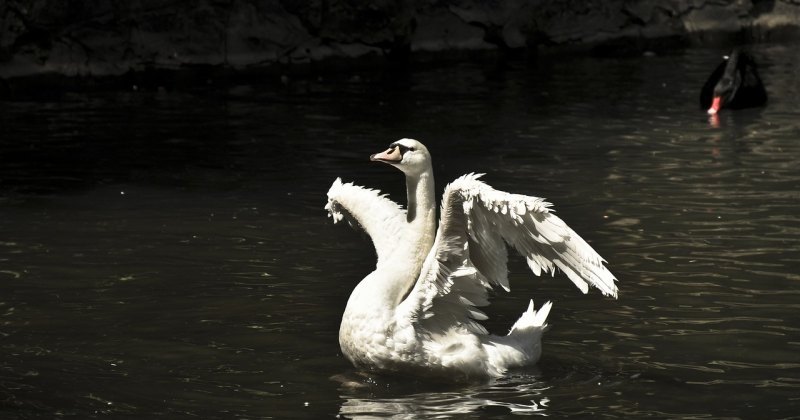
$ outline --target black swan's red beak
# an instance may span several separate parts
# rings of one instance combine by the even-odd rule
[[[721,97],[719,96],[715,96],[711,105],[707,111],[708,114],[713,115],[720,111],[721,105]]]

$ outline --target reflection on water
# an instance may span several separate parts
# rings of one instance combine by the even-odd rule
[[[380,393],[361,391],[361,396],[351,390],[342,394],[343,403],[339,413],[347,418],[372,417],[414,418],[421,416],[431,418],[446,418],[473,414],[485,417],[500,417],[511,414],[516,415],[545,415],[550,400],[542,394],[549,386],[538,381],[535,376],[517,374],[498,380],[487,386],[462,388],[454,390],[438,389],[425,392],[417,392],[397,395],[396,391],[390,392],[384,391]],[[370,388],[381,387],[379,383],[367,380]]]
[[[795,416],[800,409],[800,273],[800,117],[798,60],[793,46],[763,45],[754,51],[771,98],[767,108],[721,112],[715,122],[696,106],[699,87],[718,60],[718,52],[706,50],[621,60],[562,57],[535,62],[471,63],[421,69],[407,73],[379,72],[291,81],[287,86],[251,85],[193,91],[68,94],[56,100],[0,102],[0,361],[0,414],[5,418],[117,415],[220,418],[373,417],[503,417],[507,414],[600,417],[716,417],[769,418]],[[403,198],[404,185],[396,170],[369,163],[367,157],[399,137],[419,137],[432,151],[439,192],[447,182],[466,172],[486,172],[485,180],[497,188],[549,198],[561,216],[597,249],[620,280],[620,300],[580,295],[564,277],[532,278],[522,260],[511,258],[512,295],[497,294],[485,325],[490,331],[505,332],[530,298],[555,301],[539,367],[492,383],[457,387],[357,374],[338,351],[338,322],[351,289],[375,265],[374,253],[366,238],[325,218],[325,191],[337,176]]]

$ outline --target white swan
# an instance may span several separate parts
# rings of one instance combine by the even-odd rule
[[[560,268],[584,294],[592,284],[606,295],[617,296],[616,280],[604,265],[604,260],[577,234],[549,210],[550,205],[545,199],[497,191],[478,179],[482,175],[470,174],[460,177],[446,187],[441,206],[441,218],[437,232],[433,174],[430,154],[424,145],[413,139],[402,139],[391,144],[388,150],[371,156],[370,160],[387,163],[405,172],[408,200],[407,211],[377,191],[336,180],[328,192],[327,210],[335,222],[345,219],[362,227],[371,237],[377,253],[377,266],[353,290],[342,318],[339,335],[342,352],[357,368],[369,370],[442,377],[457,381],[502,376],[508,369],[536,363],[541,355],[541,336],[547,326],[545,322],[551,306],[549,301],[535,312],[532,299],[527,309],[506,336],[490,335],[478,322],[488,317],[477,308],[488,305],[488,290],[497,285],[508,291],[506,242],[526,257],[530,269],[537,275]]]

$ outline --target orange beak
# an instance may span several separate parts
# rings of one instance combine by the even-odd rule
[[[393,147],[395,148],[390,148],[383,152],[374,154],[370,156],[370,161],[379,161],[387,163],[399,163],[402,159],[402,155],[398,147]]]

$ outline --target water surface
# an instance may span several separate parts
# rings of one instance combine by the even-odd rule
[[[697,107],[698,90],[719,59],[720,50],[692,50],[660,56],[619,59],[573,58],[451,64],[400,72],[365,72],[289,80],[285,85],[255,84],[173,91],[168,89],[83,93],[0,102],[0,412],[4,418],[139,416],[222,418],[296,418],[394,416],[501,418],[511,414],[608,417],[782,418],[800,414],[800,78],[796,46],[764,45],[754,47],[771,100],[766,108],[723,113],[713,122]],[[432,150],[438,187],[466,172],[484,172],[486,181],[500,189],[549,198],[560,216],[604,255],[620,282],[620,300],[580,294],[564,276],[533,278],[520,259],[511,259],[512,294],[498,293],[489,311],[488,330],[503,334],[525,308],[528,299],[555,301],[540,365],[487,384],[446,386],[399,378],[359,375],[340,354],[337,337],[339,319],[352,287],[374,267],[375,257],[367,238],[325,217],[325,193],[335,177],[380,189],[402,202],[404,187],[400,173],[366,158],[401,136],[419,138]]]

